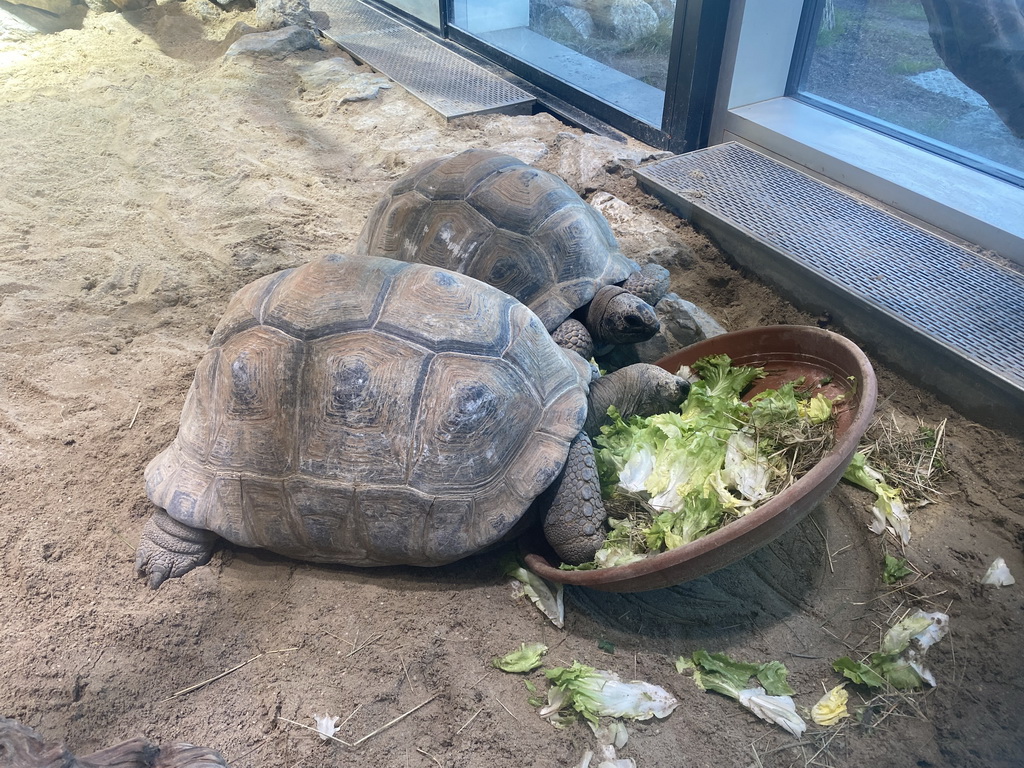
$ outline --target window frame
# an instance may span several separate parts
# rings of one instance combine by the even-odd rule
[[[582,110],[605,123],[652,146],[680,153],[706,146],[709,140],[716,99],[729,12],[729,0],[677,0],[668,65],[666,94],[661,125],[652,125],[531,65],[527,62],[486,43],[453,25],[454,0],[442,0],[441,15],[445,38],[492,61],[513,74],[543,89],[556,98]]]
[[[735,139],[890,206],[943,235],[978,246],[1024,267],[1024,188],[961,164],[787,95],[798,45],[805,44],[806,28],[801,29],[805,6],[815,0],[734,0],[726,37],[723,66],[710,139],[713,144]]]

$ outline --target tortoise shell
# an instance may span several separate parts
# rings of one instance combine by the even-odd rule
[[[600,288],[621,282],[639,267],[622,254],[607,221],[557,176],[532,167],[512,157],[487,150],[473,149],[420,164],[396,182],[371,212],[356,245],[356,253],[434,265],[474,277],[507,292],[531,308],[550,332],[591,299]]]
[[[571,440],[580,432],[587,412],[583,369],[559,350],[533,312],[507,294],[470,278],[432,267],[386,259],[333,256],[259,279],[237,292],[215,331],[188,393],[176,439],[145,470],[147,495],[178,522],[212,531],[238,545],[266,549],[300,559],[358,565],[443,564],[480,550],[506,537],[534,500],[561,472]]]

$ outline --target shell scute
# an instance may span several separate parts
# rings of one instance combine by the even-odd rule
[[[542,406],[532,389],[524,382],[522,372],[514,366],[499,359],[483,360],[477,357],[445,352],[434,358],[424,380],[424,391],[429,394],[420,405],[409,480],[411,485],[426,493],[440,494],[465,492],[489,485],[506,470],[510,460],[531,437],[542,414]]]
[[[394,275],[401,272],[399,263],[391,260],[359,261],[347,256],[344,262],[332,262],[333,256],[311,262],[285,276],[265,303],[260,322],[303,340],[312,340],[324,336],[368,327],[373,324],[387,288]]]
[[[436,352],[451,350],[487,354],[496,349],[500,354],[509,343],[510,329],[507,317],[511,306],[518,302],[501,292],[480,289],[487,286],[460,276],[457,280],[451,272],[425,267],[406,271],[397,276],[380,310],[374,328]]]
[[[296,423],[293,439],[299,459],[299,470],[308,475],[346,482],[401,483],[407,475],[413,428],[425,367],[433,355],[423,348],[396,337],[367,330],[322,339],[311,346],[299,387],[303,418]]]
[[[513,296],[526,305],[531,305],[541,302],[546,293],[558,293],[551,260],[531,238],[506,230],[498,229],[477,248],[475,255],[462,271]],[[552,327],[556,327],[564,317],[553,322]],[[549,318],[542,317],[546,325]]]
[[[465,196],[465,201],[498,227],[531,236],[554,211],[579,199],[560,179],[521,163],[516,167],[509,168],[505,172],[492,175]]]
[[[514,158],[487,150],[473,150],[442,159],[425,174],[417,174],[418,178],[413,188],[429,200],[462,200],[489,177],[506,169],[522,164]]]
[[[435,266],[470,275],[465,266],[473,260],[481,245],[495,230],[495,226],[482,215],[462,201],[437,201],[424,208],[411,237],[403,238],[402,260]]]

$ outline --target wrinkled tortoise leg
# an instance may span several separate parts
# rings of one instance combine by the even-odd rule
[[[561,348],[575,352],[588,361],[594,356],[594,345],[590,333],[582,322],[572,318],[568,318],[559,326],[552,331],[552,338]]]
[[[563,472],[546,492],[543,501],[547,505],[543,526],[545,537],[563,562],[576,565],[590,561],[603,543],[605,536],[603,524],[607,514],[604,507],[593,447],[590,438],[582,431],[571,443]]]
[[[156,511],[144,527],[136,559],[136,573],[141,576],[148,576],[150,588],[157,589],[166,579],[179,577],[196,567],[204,564],[211,558],[217,538],[216,534],[205,530],[194,528],[174,520],[163,509]]]

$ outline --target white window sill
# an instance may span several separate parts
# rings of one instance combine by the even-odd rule
[[[734,138],[835,181],[905,213],[937,229],[974,244],[1024,266],[1024,189],[962,166],[794,100],[780,97],[729,110],[722,126],[727,141]]]

